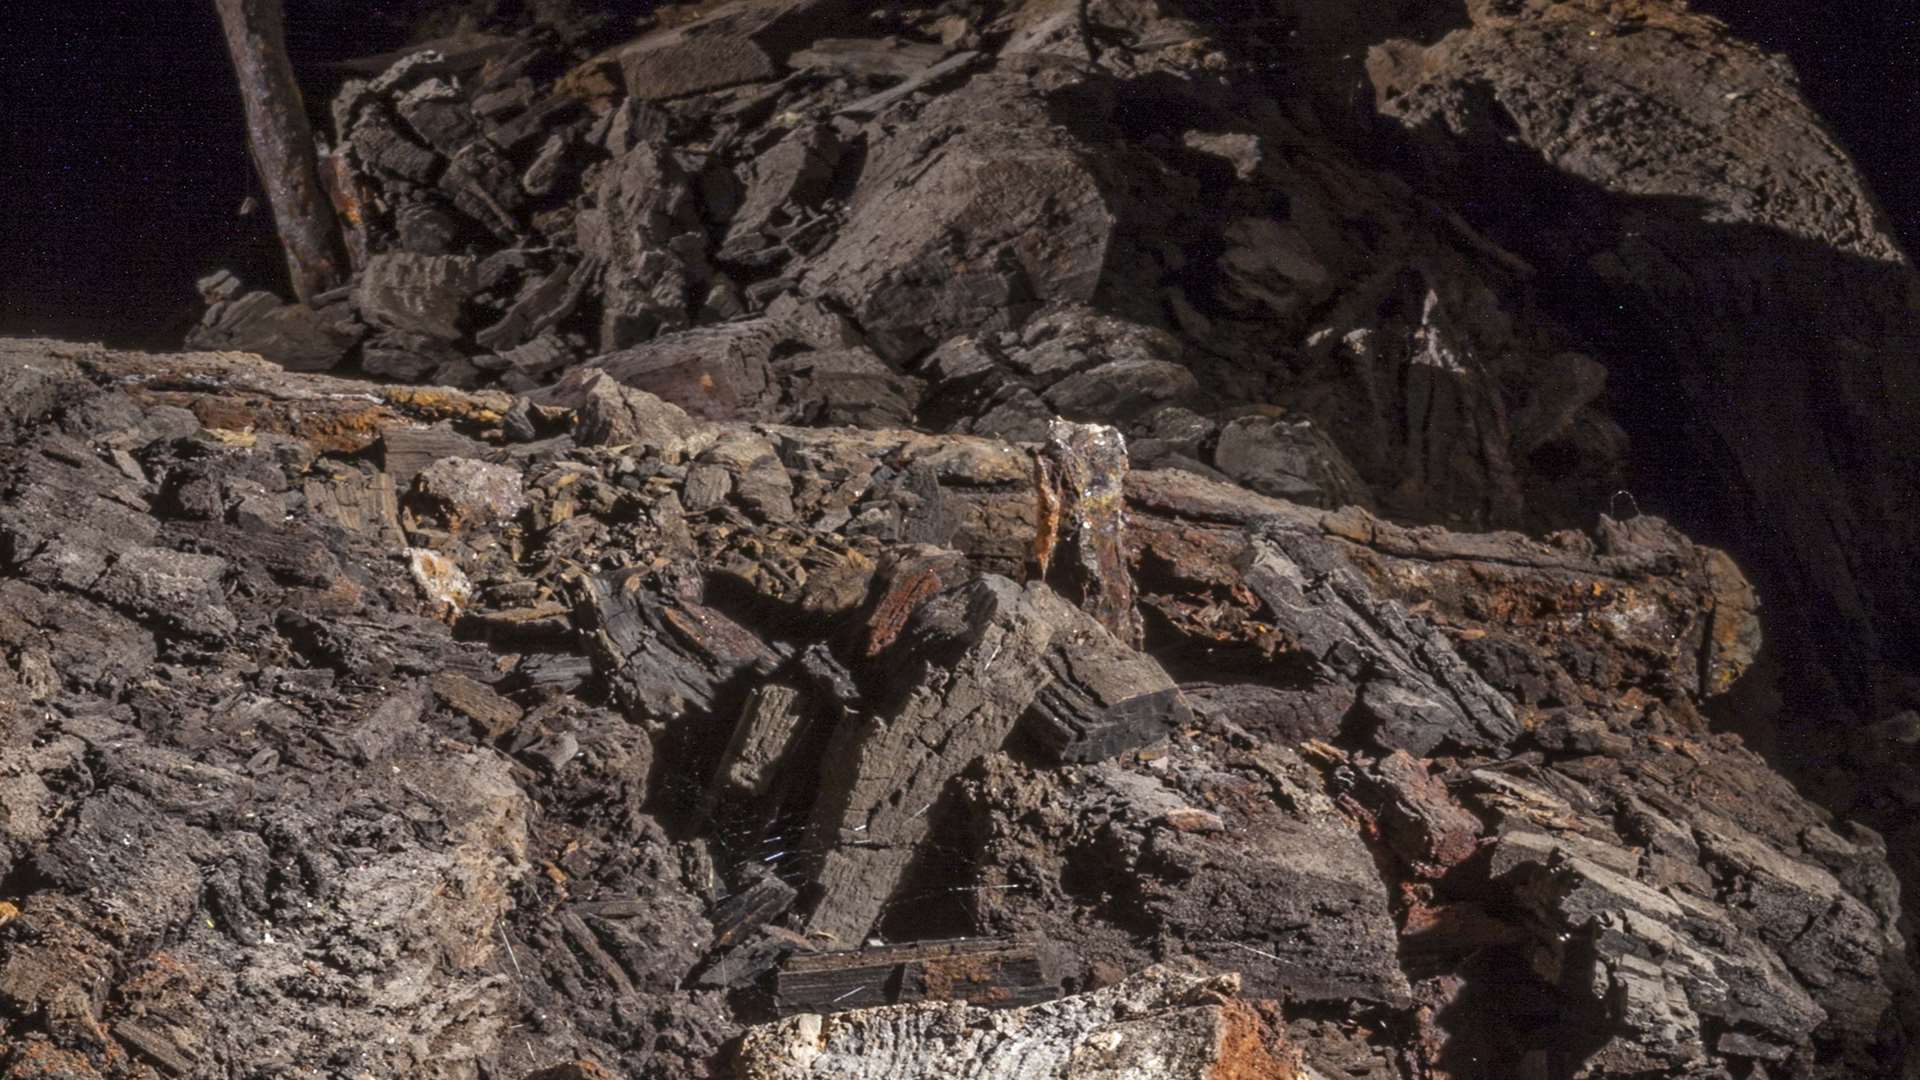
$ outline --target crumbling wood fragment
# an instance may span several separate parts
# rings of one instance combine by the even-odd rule
[[[1125,485],[1128,468],[1127,444],[1117,429],[1103,425],[1054,420],[1046,443],[1035,459],[1039,528],[1033,553],[1038,575],[1084,608],[1123,643],[1138,647],[1143,633],[1141,617],[1135,605],[1134,586],[1127,559]]]
[[[948,781],[979,756],[998,747],[1049,677],[1043,657],[1056,629],[1034,596],[1045,588],[1035,585],[1023,590],[1005,577],[987,576],[930,600],[919,609],[894,648],[901,691],[876,712],[837,729],[826,756],[809,842],[823,853],[814,882],[815,901],[804,928],[842,943],[864,941],[929,828],[928,813]]]
[[[718,18],[650,35],[620,51],[618,60],[627,94],[640,100],[665,100],[736,84],[773,79],[779,74],[779,62],[753,39],[766,29],[771,18],[755,12],[732,11]]]
[[[402,546],[405,538],[400,526],[397,499],[391,476],[384,472],[341,471],[326,476],[316,473],[304,479],[302,492],[313,514],[352,533],[376,536],[390,546]]]
[[[770,875],[761,878],[749,886],[723,899],[708,915],[714,927],[714,949],[724,949],[736,945],[752,933],[782,915],[796,899],[797,891],[780,878]]]
[[[1022,720],[1022,730],[1035,746],[1057,762],[1087,763],[1107,759],[1154,742],[1191,723],[1194,716],[1185,695],[1155,659],[1117,639],[1105,626],[1057,597],[1049,596],[1055,624],[1061,628],[1044,660],[1051,679],[1041,690]]]
[[[1293,648],[1305,654],[1332,679],[1359,683],[1354,715],[1368,727],[1363,733],[1384,750],[1400,749],[1421,757],[1443,745],[1479,749],[1501,749],[1522,735],[1522,724],[1511,703],[1470,668],[1440,631],[1423,618],[1375,595],[1342,555],[1328,542],[1277,527],[1256,538],[1247,551],[1244,582],[1267,606],[1274,622],[1291,640]]]
[[[149,1062],[169,1076],[191,1076],[196,1070],[196,1063],[171,1039],[149,1027],[131,1020],[122,1020],[113,1025],[113,1035],[140,1057]]]
[[[933,596],[968,579],[972,572],[961,555],[948,549],[916,545],[890,558],[879,569],[863,621],[865,631],[864,656],[877,656],[892,645],[920,605]]]
[[[765,794],[774,780],[777,767],[800,729],[799,693],[789,687],[770,685],[755,689],[749,697],[709,787],[707,798],[710,802],[724,796],[752,796]]]
[[[318,177],[313,137],[287,53],[281,0],[215,0],[241,91],[253,160],[268,197],[285,252],[295,296],[304,303],[344,282],[345,278],[337,221]]]
[[[384,433],[380,442],[381,460],[399,493],[404,494],[411,486],[415,477],[436,461],[447,457],[478,458],[487,451],[485,445],[443,426],[416,428],[395,428]]]
[[[364,328],[356,325],[342,302],[344,289],[318,295],[312,307],[304,303],[290,303],[268,291],[256,290],[240,293],[241,282],[229,272],[221,271],[198,283],[209,307],[201,322],[186,336],[189,347],[257,353],[290,371],[325,371],[338,366],[352,347],[364,336]]]
[[[1360,785],[1366,800],[1379,806],[1376,812],[1382,838],[1417,874],[1436,877],[1471,856],[1478,848],[1483,826],[1479,819],[1460,805],[1442,781],[1428,772],[1427,764],[1397,750],[1360,770]]]
[[[434,696],[446,707],[466,718],[475,726],[477,732],[490,739],[499,737],[509,731],[522,719],[523,710],[484,685],[457,673],[443,672],[432,677],[429,684]]]
[[[798,51],[790,59],[792,67],[869,77],[875,76],[905,78],[916,74],[942,59],[946,50],[938,45],[904,42],[894,38],[820,38],[808,48]]]
[[[706,431],[682,409],[647,392],[625,386],[600,371],[588,371],[583,378],[568,377],[559,388],[575,407],[573,437],[582,446],[625,446],[635,453],[655,452],[675,460],[698,454],[714,442],[713,433]]]
[[[588,651],[632,719],[657,722],[680,716],[690,708],[706,714],[713,709],[718,688],[746,670],[770,671],[782,656],[733,620],[699,602],[699,574],[681,565],[660,571],[630,570],[580,580],[574,611]]]
[[[963,51],[925,68],[896,85],[844,106],[837,111],[839,115],[853,117],[867,117],[877,115],[885,109],[917,92],[934,86],[944,80],[961,73],[981,59],[981,54],[974,51]]]
[[[591,929],[579,914],[570,911],[559,915],[561,928],[592,970],[598,973],[607,983],[626,996],[634,995],[635,989],[629,975],[601,945]]]
[[[775,978],[775,1006],[784,1015],[802,1012],[825,1013],[920,1001],[961,1001],[975,1005],[1003,1008],[1033,1004],[1058,996],[1058,983],[1034,941],[1005,938],[984,938],[926,942],[793,956],[781,966]]]

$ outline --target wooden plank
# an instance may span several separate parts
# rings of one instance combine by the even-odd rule
[[[1034,941],[1016,938],[996,937],[937,941],[792,956],[775,975],[775,1007],[784,1015],[800,1012],[835,1012],[858,1008],[923,1001],[959,1001],[987,1007],[1021,1006],[1051,999],[1059,994],[1059,983]]]

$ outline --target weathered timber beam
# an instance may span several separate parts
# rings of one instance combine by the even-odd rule
[[[345,272],[337,221],[319,180],[312,132],[285,47],[284,16],[281,0],[214,0],[228,43],[244,105],[251,154],[268,197],[286,256],[294,293],[303,304],[344,282]]]

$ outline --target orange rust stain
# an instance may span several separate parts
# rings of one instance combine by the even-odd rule
[[[461,393],[452,393],[440,388],[403,386],[386,388],[379,392],[391,404],[436,418],[464,419],[481,423],[498,423],[502,418],[502,413],[472,395]]]
[[[320,451],[350,453],[366,449],[384,430],[413,422],[415,417],[461,419],[476,423],[498,423],[503,414],[478,397],[431,388],[395,387],[381,390],[385,403],[333,401],[286,402],[265,398],[176,391],[150,391],[133,395],[143,404],[165,404],[188,408],[205,428],[245,432],[271,432],[301,439]]]
[[[320,176],[335,212],[355,228],[364,225],[364,196],[357,183],[350,166],[344,155],[338,152],[324,156],[321,160]]]
[[[942,583],[940,575],[934,570],[924,570],[895,583],[879,601],[869,621],[866,656],[875,656],[890,646],[904,628],[913,611],[925,600],[938,591]]]
[[[929,960],[922,963],[923,976],[929,1000],[944,1000],[961,999],[976,1003],[985,1003],[1010,998],[1010,991],[997,984],[995,965],[989,957],[963,956]]]
[[[1207,1074],[1207,1080],[1297,1080],[1302,1074],[1302,1060],[1298,1051],[1287,1045],[1275,1028],[1271,1027],[1254,1007],[1245,1001],[1229,1000],[1219,1006],[1221,1016],[1220,1039],[1217,1059]]]
[[[1032,553],[1036,577],[1045,580],[1050,566],[1053,552],[1058,540],[1062,503],[1059,481],[1044,455],[1036,455],[1034,459],[1034,481],[1037,509],[1037,524]]]
[[[196,395],[158,394],[151,396],[158,403],[184,405],[205,428],[236,431],[271,432],[296,437],[322,451],[350,453],[365,449],[386,429],[408,421],[383,406],[371,406],[297,409],[263,401]]]

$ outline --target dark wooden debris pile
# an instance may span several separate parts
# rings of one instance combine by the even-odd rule
[[[1543,541],[1395,526],[1357,509],[1318,511],[1179,470],[1127,470],[1114,430],[1060,422],[1037,448],[973,436],[702,421],[643,391],[618,386],[572,410],[502,393],[340,381],[229,354],[135,355],[15,342],[5,345],[0,668],[6,816],[0,823],[0,1009],[10,1033],[0,1075],[192,1075],[238,1067],[519,1077],[572,1060],[633,1077],[725,1074],[728,1042],[755,1021],[879,1006],[1012,1008],[1110,986],[1161,961],[1236,973],[1206,1031],[1263,1031],[1252,1045],[1321,1072],[1409,1077],[1470,1055],[1539,1072],[1750,1074],[1752,1063],[1843,1076],[1898,1048],[1889,1013],[1905,986],[1895,887],[1874,834],[1824,817],[1731,737],[1709,734],[1699,706],[1753,659],[1754,595],[1726,559],[1647,517]],[[1218,1065],[1225,1044],[1182,1033],[1197,1017],[1150,1010],[1152,1039]],[[1095,997],[1024,1017],[997,1037],[1041,1040]]]
[[[1902,452],[1914,280],[1855,176],[1777,66],[1676,4],[1474,3],[1454,22],[1429,6],[783,0],[652,5],[638,17],[546,1],[471,5],[453,37],[345,67],[318,162],[348,263],[293,304],[216,272],[188,354],[0,341],[0,1079],[197,1076],[748,1077],[1833,1077],[1895,1075],[1914,1027],[1895,873],[1907,846],[1820,809],[1709,717],[1764,709],[1770,669],[1872,721],[1825,738],[1808,760],[1872,760],[1852,804],[1901,831],[1916,685],[1882,643],[1911,640],[1913,461]],[[1711,507],[1763,552],[1759,595],[1735,562],[1651,516],[1608,515],[1631,458],[1624,426],[1703,444]],[[1761,663],[1760,598],[1791,617]]]

